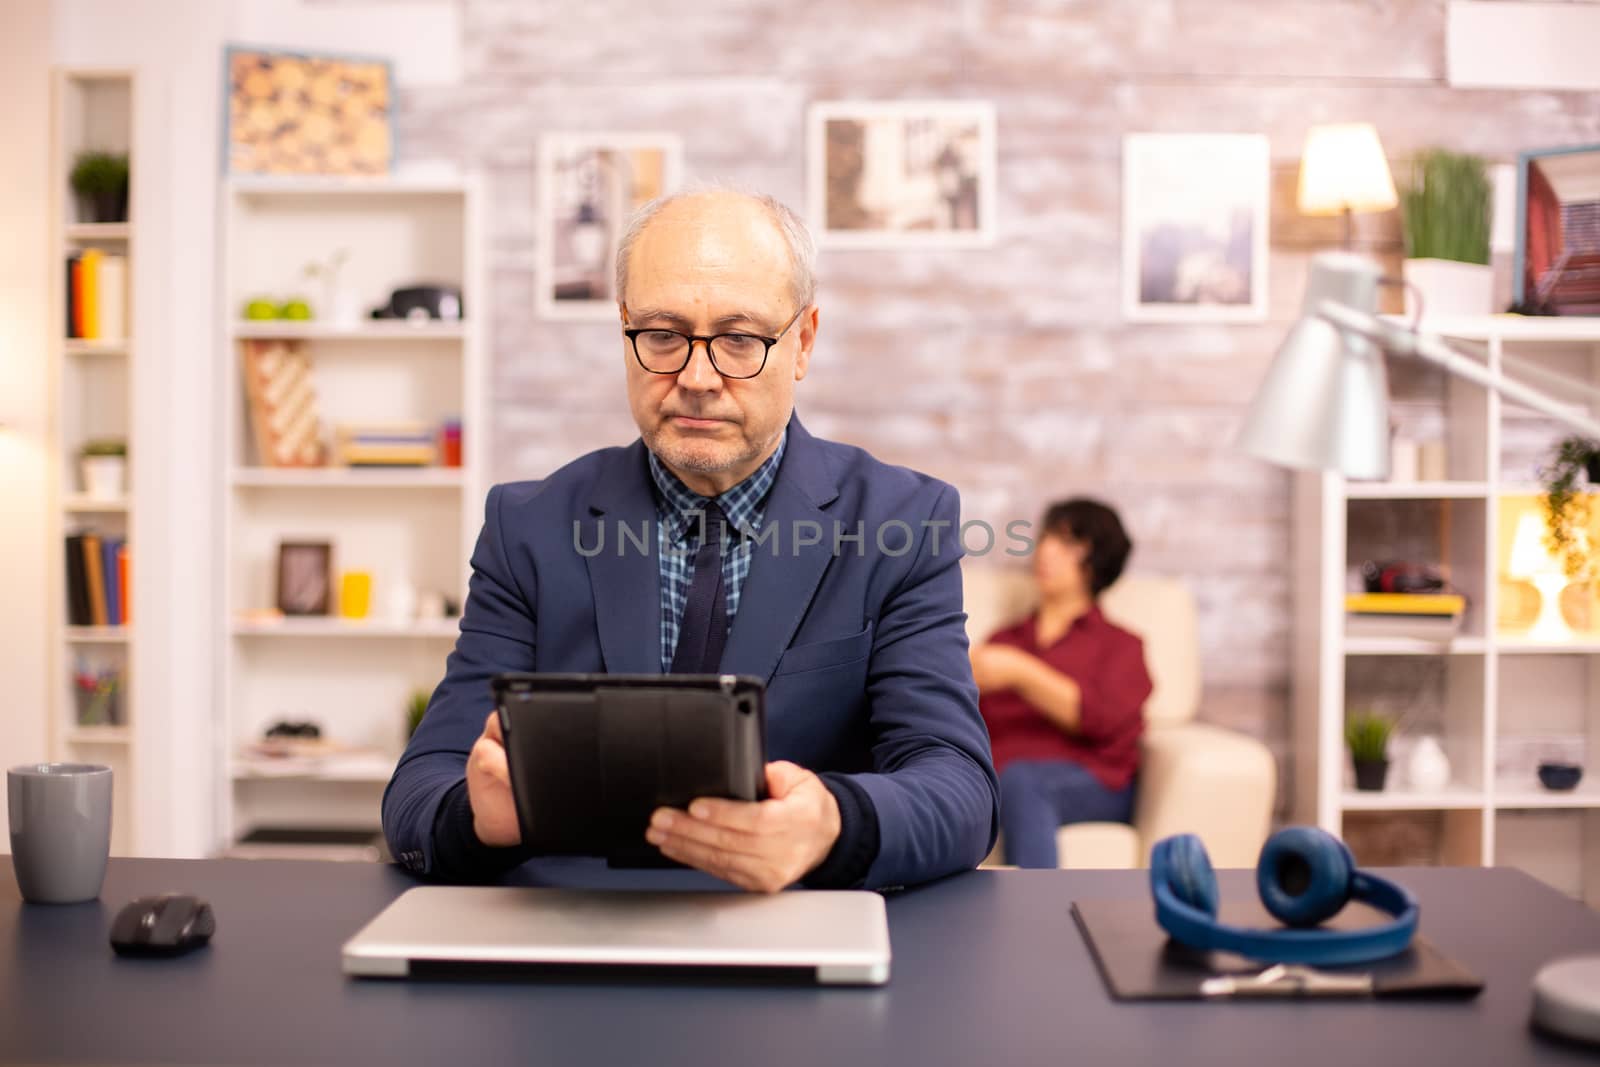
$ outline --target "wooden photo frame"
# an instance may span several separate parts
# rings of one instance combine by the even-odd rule
[[[276,572],[276,606],[284,616],[321,616],[330,614],[333,602],[332,545],[328,542],[279,542]]]

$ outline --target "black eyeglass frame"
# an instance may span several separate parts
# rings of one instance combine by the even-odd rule
[[[801,307],[776,336],[768,337],[743,331],[732,331],[709,336],[686,334],[681,331],[658,327],[624,328],[623,333],[629,340],[638,365],[648,373],[667,375],[680,374],[692,359],[695,342],[704,342],[713,367],[721,377],[736,380],[747,380],[758,376],[763,371],[772,347],[782,339],[810,305]],[[763,342],[765,346],[760,366],[753,372],[747,375],[732,375],[722,370],[717,364],[714,352],[714,341],[724,337],[752,338]],[[658,370],[647,366],[637,347],[637,335],[647,332],[672,333],[688,341],[683,361],[677,368],[669,370]]]

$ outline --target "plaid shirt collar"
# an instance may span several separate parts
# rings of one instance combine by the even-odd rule
[[[763,504],[775,479],[787,442],[786,428],[777,448],[760,467],[745,479],[715,498],[732,527],[745,536],[755,536]],[[650,472],[657,491],[657,509],[663,524],[669,524],[672,544],[683,544],[691,529],[698,530],[698,519],[710,499],[692,491],[660,461],[654,453],[647,450]]]

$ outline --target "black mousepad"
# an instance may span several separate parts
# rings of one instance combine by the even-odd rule
[[[1251,976],[1270,965],[1229,953],[1196,951],[1172,940],[1155,921],[1154,902],[1146,900],[1082,900],[1072,903],[1072,911],[1111,995],[1118,1000],[1200,999],[1202,981],[1220,975]],[[1375,997],[1474,997],[1484,986],[1483,980],[1446,955],[1419,933],[1405,952],[1373,963],[1316,968],[1328,974],[1371,974]],[[1264,928],[1280,926],[1254,899],[1223,902],[1220,919],[1231,925]],[[1326,925],[1336,929],[1355,929],[1385,921],[1388,916],[1363,904],[1352,903]]]

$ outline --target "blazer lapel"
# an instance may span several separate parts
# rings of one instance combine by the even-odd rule
[[[603,540],[600,552],[585,556],[593,597],[602,656],[607,673],[661,673],[657,514],[642,440],[617,452],[598,476],[589,504],[590,520],[581,524],[576,536],[585,553],[593,553],[598,538]],[[645,546],[642,552],[638,545],[642,534]],[[632,539],[623,535],[625,526]]]
[[[785,454],[764,510],[763,533],[776,529],[769,540],[753,547],[750,569],[741,592],[740,607],[729,634],[722,661],[722,672],[751,675],[768,681],[806,612],[833,552],[833,522],[823,509],[837,497],[837,486],[814,439],[805,431],[797,416],[791,416]],[[818,538],[819,544],[796,548],[797,530]]]

